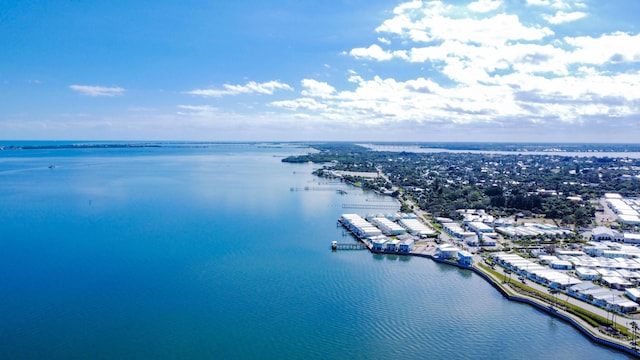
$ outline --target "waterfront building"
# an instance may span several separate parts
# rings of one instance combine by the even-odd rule
[[[473,255],[469,252],[464,250],[460,250],[459,252],[458,250],[458,263],[465,266],[469,266],[472,264],[473,260]]]
[[[414,240],[412,239],[405,239],[404,241],[399,244],[399,247],[398,252],[403,253],[408,253],[412,251],[414,246]]]
[[[373,224],[381,230],[383,234],[390,236],[395,236],[405,234],[407,230],[398,224],[384,217],[376,217],[371,220]]]
[[[439,258],[444,259],[457,259],[460,249],[452,245],[444,243],[446,244],[444,244],[439,245],[436,249],[436,254],[438,254]]]
[[[357,237],[362,238],[368,238],[377,236],[382,235],[382,231],[374,226],[366,220],[357,214],[342,214],[340,221],[348,230],[354,233]]]
[[[387,238],[383,236],[380,236],[372,238],[371,239],[372,250],[376,252],[384,252],[386,248],[387,240]]]
[[[387,252],[391,252],[393,253],[398,251],[399,249],[400,240],[396,239],[392,239],[392,240],[387,241],[384,246],[384,251]]]

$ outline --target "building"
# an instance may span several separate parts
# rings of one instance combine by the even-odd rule
[[[623,236],[623,242],[627,244],[640,244],[640,234],[632,233],[624,233]]]
[[[399,224],[407,230],[411,234],[422,238],[431,237],[437,237],[437,232],[431,228],[426,225],[416,218],[403,218],[399,220]]]
[[[448,244],[442,244],[436,248],[436,253],[439,257],[441,259],[457,259],[460,249],[452,245]]]
[[[591,231],[593,241],[620,241],[624,238],[622,234],[616,230],[606,227],[600,226],[592,229],[592,233]]]
[[[628,298],[637,303],[638,301],[639,303],[640,293],[640,289],[636,288],[629,288],[625,289],[625,294]]]
[[[386,248],[387,238],[383,236],[379,236],[371,239],[372,249],[372,251],[377,252],[384,252]]]
[[[382,231],[370,223],[360,216],[356,214],[343,214],[339,220],[341,224],[347,228],[350,231],[360,238],[369,238],[378,236],[382,235]]]
[[[575,269],[575,273],[578,278],[582,280],[588,280],[593,281],[599,279],[600,275],[601,274],[597,271],[593,269],[582,267],[576,267]]]
[[[394,222],[386,218],[382,217],[376,217],[370,221],[381,230],[383,234],[390,236],[394,236],[401,235],[406,233],[406,229]]]
[[[471,266],[473,262],[473,255],[467,251],[463,250],[459,250],[461,251],[458,251],[458,263],[465,266]]]
[[[632,286],[634,285],[630,282],[621,277],[617,276],[609,277],[604,276],[601,278],[601,282],[605,285],[613,289],[615,289],[622,290]]]
[[[414,246],[414,240],[412,239],[407,239],[405,240],[399,244],[399,247],[398,252],[403,253],[408,253],[412,251]]]
[[[399,250],[400,240],[394,239],[386,242],[384,247],[384,251],[393,253],[398,251]]]
[[[558,270],[570,270],[573,268],[573,264],[569,261],[565,260],[555,260],[550,263],[550,267],[553,269]]]

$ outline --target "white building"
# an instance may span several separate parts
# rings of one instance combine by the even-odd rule
[[[448,244],[442,244],[436,248],[436,252],[442,260],[443,259],[457,259],[460,249],[452,245]]]
[[[616,230],[606,227],[600,226],[592,229],[592,237],[593,241],[621,241],[623,238],[622,234]]]
[[[437,232],[416,218],[404,218],[399,220],[399,224],[405,228],[409,233],[415,236],[418,236],[422,238],[429,237],[433,237],[437,236]]]
[[[402,234],[406,233],[406,229],[394,222],[384,217],[376,217],[370,221],[379,228],[385,235],[392,236],[402,235]]]
[[[640,290],[637,288],[628,288],[626,289],[625,290],[625,294],[627,297],[635,302],[638,302],[640,297]]]

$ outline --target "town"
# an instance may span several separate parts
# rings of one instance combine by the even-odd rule
[[[332,144],[300,159],[290,158],[282,161],[311,161],[324,164],[314,174],[323,177],[336,178],[354,185],[397,198],[401,205],[401,212],[387,215],[343,214],[338,221],[373,252],[424,256],[481,272],[508,297],[526,298],[560,317],[576,318],[574,325],[594,338],[637,353],[637,332],[640,321],[640,232],[640,163],[638,159],[588,156],[528,155],[517,154],[421,153],[372,151],[345,144]]]

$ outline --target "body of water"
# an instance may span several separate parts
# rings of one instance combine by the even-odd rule
[[[353,241],[336,222],[341,213],[358,211],[341,207],[345,204],[381,204],[381,210],[369,209],[359,213],[385,213],[392,199],[311,176],[315,165],[280,163],[283,156],[306,153],[307,149],[288,147],[267,147],[248,144],[201,144],[197,147],[43,149],[0,151],[0,357],[10,359],[41,358],[53,359],[122,358],[291,359],[439,359],[541,359],[556,358],[603,359],[626,358],[623,354],[595,345],[573,328],[526,305],[507,301],[478,275],[421,258],[375,255],[365,251],[330,251],[331,240]]]

